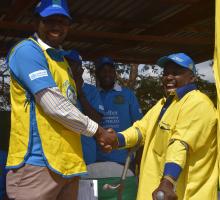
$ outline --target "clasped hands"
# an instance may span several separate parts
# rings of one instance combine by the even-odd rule
[[[119,144],[117,134],[113,129],[109,128],[110,129],[105,129],[100,126],[99,126],[94,136],[94,139],[95,137],[97,143],[99,144],[102,150],[102,151],[107,152],[107,153],[112,151],[114,149],[118,148]]]

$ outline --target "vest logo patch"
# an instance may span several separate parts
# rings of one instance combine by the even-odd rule
[[[120,95],[118,95],[114,97],[113,103],[116,104],[124,104],[125,102],[124,96]]]
[[[77,104],[77,96],[74,89],[71,85],[69,85],[66,92],[66,95],[68,99],[72,104],[76,106]]]
[[[31,81],[35,80],[36,79],[48,76],[47,70],[39,70],[34,72],[33,72],[29,74],[29,77]]]

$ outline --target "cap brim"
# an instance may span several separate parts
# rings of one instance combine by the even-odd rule
[[[72,17],[62,8],[53,8],[49,7],[43,10],[43,11],[39,13],[41,17],[47,17],[53,15],[63,15],[67,17],[71,20],[72,20]]]
[[[156,62],[157,65],[163,68],[165,64],[169,61],[173,61],[171,59],[166,56],[162,57]]]
[[[162,57],[158,60],[156,64],[162,68],[164,68],[165,64],[170,61],[177,64],[179,66],[183,67],[183,68],[191,70],[194,74],[196,74],[196,70],[195,67],[192,69],[190,69],[184,65],[166,56],[165,56],[163,57]]]
[[[101,63],[97,65],[96,66],[96,70],[100,69],[105,65],[110,65],[114,67],[115,67],[115,64],[111,62],[105,62]]]

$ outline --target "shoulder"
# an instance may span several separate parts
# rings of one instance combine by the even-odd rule
[[[134,91],[126,87],[122,87],[121,94],[122,94],[128,98],[132,101],[135,99],[136,99],[136,95],[135,95]]]
[[[95,88],[97,87],[91,84],[85,83],[83,85],[83,91],[88,98],[98,98],[99,94],[99,92],[97,88]]]
[[[88,83],[84,82],[84,87],[86,88],[93,89],[97,90],[96,86]]]
[[[193,104],[197,104],[200,105],[200,106],[205,104],[205,105],[213,107],[214,106],[212,101],[211,101],[207,95],[202,92],[198,90],[196,90],[189,92],[186,96],[185,101]]]
[[[195,91],[190,92],[186,95],[184,97],[182,101],[183,101],[181,108],[182,111],[185,110],[191,115],[195,114],[193,115],[203,116],[203,118],[210,117],[215,117],[216,113],[216,109],[214,105],[210,99],[209,100],[208,96],[198,90],[193,90]]]
[[[87,91],[91,91],[89,92],[93,91],[98,92],[98,91],[97,87],[91,84],[85,83],[83,85],[83,89]]]
[[[37,53],[38,54],[43,54],[42,50],[41,49],[36,43],[31,40],[27,39],[23,40],[13,47],[10,51],[8,55],[8,60],[9,60],[14,57],[18,55],[20,56],[18,57],[23,57],[23,56],[27,57],[28,55],[33,56]]]
[[[122,86],[120,86],[120,90],[116,90],[119,92],[123,93],[127,95],[134,95],[134,92],[130,89],[126,87]]]

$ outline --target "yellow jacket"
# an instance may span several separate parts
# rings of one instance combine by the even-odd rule
[[[175,98],[163,116],[159,123],[157,120],[165,101],[164,99],[160,100],[143,118],[142,120],[136,122],[133,126],[121,133],[124,135],[127,147],[133,147],[138,141],[136,127],[140,130],[143,137],[142,143],[144,144],[144,149],[141,164],[139,186],[137,200],[148,200],[152,199],[152,192],[159,186],[160,180],[163,176],[164,166],[168,159],[173,158],[175,161],[178,156],[175,151],[167,152],[169,142],[172,140],[179,140],[185,142],[189,147],[187,158],[180,176],[177,182],[176,189],[179,200],[213,200],[217,199],[217,179],[218,175],[217,162],[217,141],[216,128],[217,122],[216,111],[211,101],[203,94],[197,90],[195,90],[188,93],[181,99]]]

